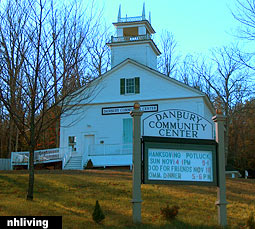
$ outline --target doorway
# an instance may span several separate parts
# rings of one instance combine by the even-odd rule
[[[85,135],[85,147],[84,151],[85,149],[85,154],[88,155],[89,155],[90,151],[94,148],[91,146],[95,144],[95,135]]]
[[[123,119],[123,143],[124,145],[129,144],[131,144],[133,141],[133,128],[132,124],[133,122],[132,118],[125,118],[127,119]]]

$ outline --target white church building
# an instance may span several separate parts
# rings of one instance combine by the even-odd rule
[[[132,166],[132,119],[129,113],[135,102],[139,102],[143,111],[142,120],[142,135],[151,134],[146,130],[149,128],[163,137],[186,138],[199,138],[214,139],[214,133],[213,123],[211,119],[214,114],[214,110],[206,95],[197,89],[188,86],[157,71],[157,58],[161,53],[152,39],[152,36],[155,32],[150,21],[145,18],[145,11],[143,7],[142,16],[136,17],[128,17],[122,18],[120,9],[117,22],[112,24],[116,27],[116,36],[111,38],[111,42],[107,44],[111,50],[111,69],[99,78],[93,81],[88,90],[93,91],[92,96],[85,101],[78,105],[82,107],[82,111],[76,114],[61,116],[60,141],[60,149],[72,149],[69,151],[64,151],[63,169],[82,169],[90,159],[95,167],[118,166]],[[201,134],[208,127],[207,136]],[[170,119],[173,121],[163,122],[164,117]],[[152,120],[152,115],[158,119]],[[179,120],[189,120],[184,123]],[[150,126],[145,128],[145,124]]]

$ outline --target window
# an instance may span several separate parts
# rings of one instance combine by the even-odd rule
[[[132,79],[126,79],[126,93],[128,94],[136,92],[135,91],[134,88],[135,90],[134,86],[135,88],[135,82],[134,78],[130,78]]]
[[[76,137],[74,136],[69,136],[68,139],[68,146],[72,148],[72,151],[76,151],[75,144],[76,146]]]
[[[128,94],[139,94],[140,92],[140,78],[138,77],[134,77],[136,78],[126,78],[128,79],[124,78],[120,79],[120,93],[121,95]]]

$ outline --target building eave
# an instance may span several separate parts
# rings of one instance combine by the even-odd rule
[[[147,39],[149,40],[145,40],[131,41],[127,41],[115,42],[107,43],[106,45],[111,48],[112,47],[120,46],[135,45],[143,44],[147,43],[150,44],[150,45],[154,51],[157,56],[159,56],[161,53],[154,41],[151,39]]]

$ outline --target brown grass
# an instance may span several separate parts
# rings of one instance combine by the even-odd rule
[[[143,224],[139,226],[133,225],[132,220],[132,205],[130,201],[132,197],[132,174],[127,171],[91,170],[83,171],[36,171],[35,180],[34,201],[25,201],[28,178],[28,171],[1,171],[0,176],[0,215],[44,216],[51,215],[59,215],[63,216],[63,228],[171,228],[217,228],[217,209],[215,205],[217,193],[216,187],[187,186],[177,185],[142,185],[142,218]],[[244,228],[247,219],[251,212],[255,212],[255,180],[235,179],[227,179],[228,223],[230,228]],[[170,206],[176,205],[180,207],[179,212],[175,221],[169,223],[162,218],[160,214],[160,209],[168,204]],[[96,201],[99,200],[100,205],[106,217],[103,224],[96,225],[92,219],[92,215]]]

